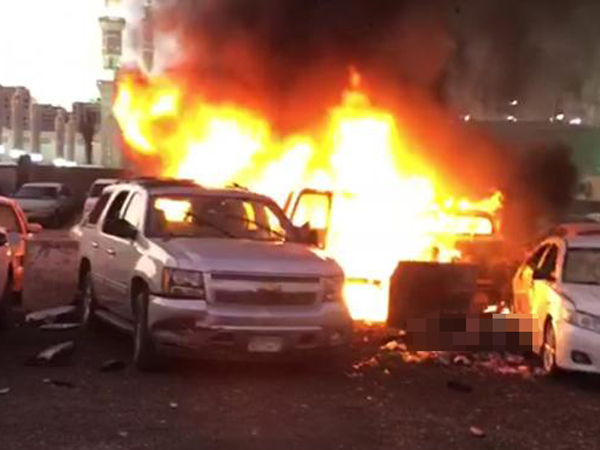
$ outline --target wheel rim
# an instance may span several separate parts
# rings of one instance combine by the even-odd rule
[[[544,342],[543,361],[545,372],[549,373],[553,371],[555,367],[555,358],[556,348],[555,337],[553,329],[551,324],[548,324],[546,330]]]

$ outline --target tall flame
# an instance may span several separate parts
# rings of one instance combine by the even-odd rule
[[[451,197],[441,182],[433,177],[425,164],[411,152],[412,147],[392,113],[374,107],[360,87],[361,75],[352,68],[349,89],[343,94],[341,103],[330,110],[322,131],[283,137],[274,135],[267,119],[255,112],[235,104],[209,102],[199,94],[185,91],[185,84],[169,78],[142,79],[127,73],[120,81],[114,112],[127,142],[138,155],[155,157],[160,163],[162,175],[194,179],[203,185],[218,186],[236,182],[273,197],[282,204],[290,192],[309,187],[333,193],[333,206],[329,211],[316,199],[314,205],[304,204],[294,221],[310,220],[313,227],[328,226],[326,252],[338,260],[351,280],[363,280],[346,286],[346,299],[354,319],[384,320],[387,313],[387,283],[399,260],[451,260],[460,255],[454,247],[455,234],[488,234],[493,229],[486,217],[456,215],[456,212],[481,211],[493,216],[503,203],[499,192],[486,199],[475,201]]]

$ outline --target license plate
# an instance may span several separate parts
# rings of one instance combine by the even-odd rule
[[[276,353],[281,351],[283,347],[283,342],[282,338],[278,337],[271,337],[257,336],[250,339],[248,346],[248,351],[252,352],[261,353]]]

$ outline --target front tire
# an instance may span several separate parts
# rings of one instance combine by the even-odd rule
[[[148,291],[145,287],[140,289],[135,295],[135,321],[134,340],[133,363],[136,368],[141,371],[149,371],[157,368],[158,364],[158,356],[155,344],[152,339],[150,331],[148,327],[148,314],[149,296]]]
[[[97,307],[97,303],[93,287],[92,278],[92,273],[88,270],[83,276],[80,287],[79,298],[77,302],[78,316],[82,327],[89,327],[96,320],[95,313]]]
[[[556,337],[553,325],[550,319],[546,324],[544,330],[544,338],[541,355],[544,372],[548,375],[555,376],[561,373],[561,371],[556,362]]]

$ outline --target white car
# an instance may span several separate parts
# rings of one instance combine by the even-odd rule
[[[13,196],[24,212],[29,221],[39,223],[45,226],[56,228],[62,225],[65,220],[73,213],[76,205],[74,198],[68,186],[61,183],[49,182],[36,182],[23,184]]]
[[[516,313],[532,315],[533,321],[533,333],[538,336],[536,348],[541,353],[544,370],[549,373],[556,373],[562,369],[567,370],[600,373],[600,236],[568,236],[548,238],[539,245],[519,268],[513,280],[513,306]]]
[[[107,187],[94,208],[80,226],[80,280],[82,321],[86,323],[94,315],[134,334],[134,364],[141,369],[151,368],[160,352],[232,353],[250,356],[319,354],[329,357],[344,350],[351,338],[352,322],[343,298],[344,277],[341,267],[334,261],[308,245],[309,236],[294,227],[272,199],[239,189],[205,189],[191,182],[168,180],[139,180]]]
[[[84,203],[83,213],[83,217],[87,216],[91,211],[105,188],[117,182],[117,179],[97,179],[91,186],[88,192],[86,199]]]

